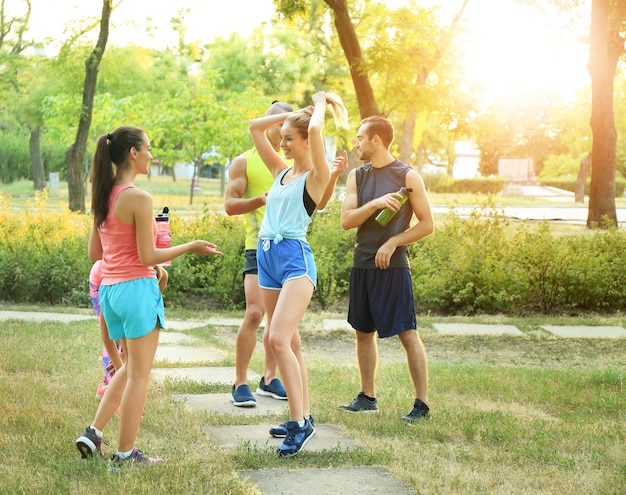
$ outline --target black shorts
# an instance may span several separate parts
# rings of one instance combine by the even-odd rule
[[[251,274],[252,275],[258,275],[258,270],[256,249],[249,249],[245,251],[245,261],[243,273],[243,279],[247,275]]]
[[[390,337],[408,330],[413,330],[417,328],[410,268],[366,269],[353,267],[350,276],[350,291],[348,317],[348,321],[355,330],[367,333],[377,331],[380,338]]]

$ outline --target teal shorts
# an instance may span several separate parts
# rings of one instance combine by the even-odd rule
[[[142,337],[148,334],[156,327],[165,328],[163,299],[156,278],[141,278],[108,286],[102,284],[99,289],[99,296],[101,311],[107,325],[110,339],[117,340],[122,338],[133,339]]]

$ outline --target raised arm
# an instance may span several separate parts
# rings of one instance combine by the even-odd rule
[[[259,155],[274,177],[287,167],[285,160],[275,151],[265,133],[265,130],[275,125],[282,123],[290,113],[279,113],[281,114],[268,115],[254,119],[249,122],[249,130],[255,146]]]
[[[325,149],[322,132],[324,127],[324,120],[327,103],[325,92],[319,92],[314,94],[312,98],[314,105],[308,128],[308,134],[312,165],[311,173],[307,179],[307,189],[312,198],[317,204],[321,203],[325,190],[330,178],[330,169],[326,157]]]
[[[333,195],[337,180],[343,172],[347,169],[348,163],[348,159],[346,150],[344,150],[341,156],[336,157],[333,161],[331,168],[330,179],[325,189],[321,200],[317,205],[317,210],[323,210],[328,204]]]

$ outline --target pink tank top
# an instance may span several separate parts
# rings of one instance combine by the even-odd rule
[[[136,241],[136,224],[128,224],[121,221],[115,216],[114,210],[117,199],[120,193],[127,188],[134,187],[132,184],[114,185],[109,198],[109,209],[107,217],[99,229],[99,233],[103,249],[102,262],[102,285],[111,285],[141,278],[155,278],[154,266],[144,266],[139,259]],[[153,238],[156,242],[157,224],[153,219]]]

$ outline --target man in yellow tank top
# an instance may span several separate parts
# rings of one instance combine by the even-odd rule
[[[265,210],[266,196],[274,180],[272,175],[257,153],[256,149],[252,148],[235,158],[231,163],[225,197],[225,210],[228,215],[243,215],[246,232],[245,247],[245,264],[243,273],[246,308],[244,318],[236,336],[236,375],[231,398],[234,405],[240,407],[256,407],[256,399],[247,383],[247,374],[249,365],[256,343],[258,329],[265,313],[258,283],[256,252],[259,231]],[[283,384],[277,376],[277,363],[270,348],[266,333],[263,333],[263,343],[265,352],[264,373],[256,390],[257,394],[272,397],[279,400],[286,400],[287,396]],[[331,169],[331,178],[327,186],[326,191],[317,209],[321,210],[326,206],[333,193],[337,179],[347,168],[347,156],[345,152],[334,160]],[[281,125],[277,125],[266,130],[268,138],[274,149],[280,152],[280,133]],[[292,112],[293,108],[287,103],[275,100],[265,115],[271,115]]]

